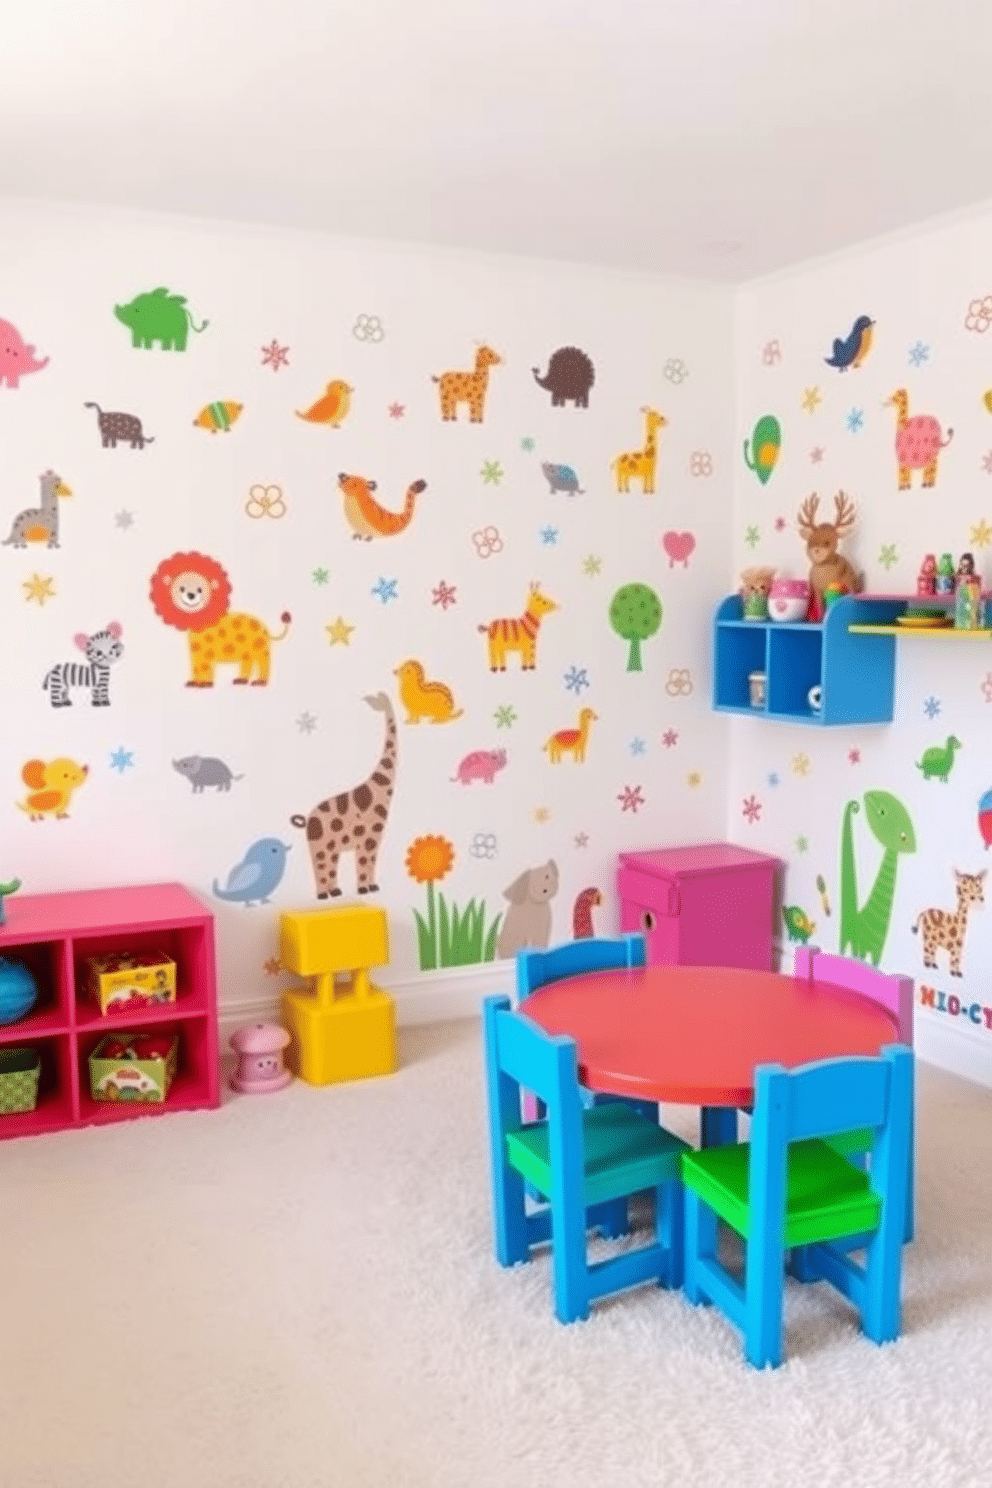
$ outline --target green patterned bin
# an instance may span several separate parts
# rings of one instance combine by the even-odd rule
[[[29,1048],[0,1048],[0,1116],[31,1111],[36,1108],[40,1068],[40,1057],[37,1050]]]

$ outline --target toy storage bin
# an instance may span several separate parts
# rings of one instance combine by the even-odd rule
[[[33,1111],[37,1103],[41,1061],[38,1051],[32,1048],[7,1048],[0,1048],[0,1116]]]
[[[618,876],[622,933],[641,932],[645,934],[648,964],[722,965],[763,970],[773,970],[775,871],[782,866],[778,858],[722,842],[620,854]]]

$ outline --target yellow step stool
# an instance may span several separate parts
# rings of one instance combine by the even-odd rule
[[[360,905],[280,914],[280,958],[285,967],[301,976],[315,978],[313,991],[290,991],[283,996],[283,1016],[292,1040],[286,1060],[298,1076],[314,1086],[390,1073],[396,1070],[395,1008],[391,997],[370,981],[369,969],[389,962],[387,916],[383,909]],[[346,984],[335,980],[350,972]]]

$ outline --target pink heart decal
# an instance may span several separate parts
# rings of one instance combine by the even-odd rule
[[[662,546],[670,561],[670,567],[674,567],[676,562],[680,562],[687,568],[689,559],[696,546],[695,536],[690,532],[677,532],[670,530],[663,535]]]

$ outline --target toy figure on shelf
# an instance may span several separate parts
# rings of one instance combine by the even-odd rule
[[[742,571],[739,592],[741,597],[743,618],[750,620],[767,620],[769,611],[768,606],[769,593],[775,572],[773,567],[753,567]]]
[[[965,630],[980,630],[984,623],[984,605],[980,580],[975,570],[975,562],[972,554],[968,552],[962,554],[955,578],[955,609],[954,614],[955,628]]]
[[[935,582],[935,592],[939,595],[950,595],[954,593],[956,576],[952,553],[944,552],[941,556],[937,568]]]
[[[808,618],[812,621],[822,621],[825,611],[825,590],[829,586],[843,593],[857,593],[862,586],[862,579],[850,562],[837,551],[840,539],[850,531],[856,521],[856,508],[844,492],[838,492],[835,498],[835,516],[833,522],[816,522],[819,499],[815,493],[805,500],[798,514],[798,530],[806,545],[806,552],[811,564],[809,578],[812,598]]]
[[[4,904],[5,898],[17,892],[21,887],[21,880],[14,879],[6,883],[0,883],[0,926],[4,925],[6,921]]]
[[[924,556],[917,578],[916,593],[920,596],[934,595],[936,588],[936,579],[937,567],[936,558],[933,553],[929,553]]]

